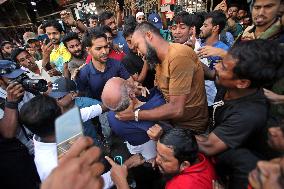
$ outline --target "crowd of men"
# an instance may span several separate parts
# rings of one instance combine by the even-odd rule
[[[118,8],[115,13],[105,11],[98,15],[91,15],[87,24],[80,20],[75,20],[69,12],[62,11],[60,15],[64,25],[55,20],[50,20],[40,25],[37,33],[27,31],[23,36],[24,46],[18,47],[8,41],[2,41],[1,46],[0,75],[0,165],[1,171],[0,176],[4,188],[80,189],[87,188],[105,189],[115,187],[119,189],[138,188],[153,188],[180,189],[184,188],[205,189],[279,189],[284,187],[284,78],[284,0],[252,0],[249,7],[241,7],[237,4],[227,4],[225,0],[215,7],[214,11],[191,13],[183,11],[176,13],[170,22],[166,22],[164,13],[154,13],[148,14],[132,10],[132,15],[122,18],[122,11]],[[55,120],[75,106],[79,107],[84,136],[79,138],[63,156],[58,159],[55,126]],[[127,157],[120,157],[120,164],[111,157],[114,139],[118,138],[127,149]]]

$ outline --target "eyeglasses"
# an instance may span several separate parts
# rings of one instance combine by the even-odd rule
[[[145,18],[138,18],[138,20],[145,20]]]

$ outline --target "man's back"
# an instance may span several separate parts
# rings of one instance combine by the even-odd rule
[[[185,111],[183,117],[178,120],[173,120],[177,126],[186,127],[198,132],[204,132],[207,128],[208,111],[207,108],[206,96],[204,84],[204,75],[202,67],[199,61],[197,56],[191,48],[187,46],[179,44],[170,44],[168,55],[162,63],[157,65],[156,70],[156,78],[155,83],[160,89],[168,102],[169,96],[180,95],[187,95],[185,107]]]

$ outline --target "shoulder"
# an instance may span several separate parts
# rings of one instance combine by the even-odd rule
[[[229,48],[229,46],[228,46],[224,43],[221,41],[219,41],[217,42],[215,47],[220,48],[226,50],[230,49]]]
[[[169,54],[170,60],[172,60],[178,58],[184,58],[188,60],[188,61],[192,60],[197,61],[198,59],[197,55],[196,54],[193,49],[187,46],[182,44],[172,43],[170,45]]]

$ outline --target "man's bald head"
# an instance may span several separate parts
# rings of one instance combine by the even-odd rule
[[[104,105],[108,108],[113,111],[119,112],[124,110],[127,109],[130,103],[130,99],[128,94],[128,90],[126,85],[127,81],[123,79],[118,77],[114,77],[114,78],[109,79],[106,83],[103,90],[101,98]]]

